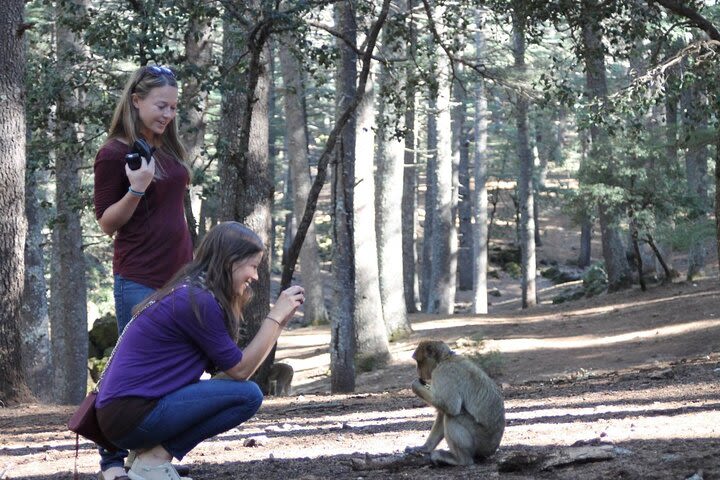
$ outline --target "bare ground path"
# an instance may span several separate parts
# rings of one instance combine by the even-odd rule
[[[359,376],[355,395],[329,395],[327,328],[300,328],[283,335],[277,358],[295,366],[294,396],[267,399],[256,418],[239,428],[202,444],[186,458],[195,480],[220,478],[305,479],[413,478],[592,479],[719,479],[720,471],[720,282],[713,280],[654,287],[646,293],[635,290],[519,312],[513,305],[499,306],[488,316],[457,315],[449,318],[421,315],[413,316],[414,335],[392,345],[393,362],[385,368]],[[484,349],[495,351],[502,362],[497,380],[504,386],[508,426],[499,452],[486,462],[472,467],[448,468],[421,466],[365,471],[352,470],[351,458],[387,456],[423,442],[434,415],[407,388],[415,375],[410,353],[421,338],[442,338],[461,351],[476,347],[480,338]],[[0,409],[0,479],[72,479],[76,440],[63,426],[73,408],[33,404]],[[544,470],[529,464],[508,473],[506,459],[517,454],[542,457],[574,445],[607,446],[614,458],[595,463],[576,463]],[[98,459],[91,444],[81,440],[77,465],[80,479],[95,479]]]

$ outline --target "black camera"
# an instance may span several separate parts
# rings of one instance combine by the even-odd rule
[[[151,147],[144,139],[139,139],[134,142],[132,150],[125,156],[125,160],[131,170],[138,170],[141,166],[142,158],[145,158],[146,162],[149,163],[155,150],[155,147]]]

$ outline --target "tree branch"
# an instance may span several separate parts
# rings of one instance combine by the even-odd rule
[[[649,4],[656,3],[661,5],[670,11],[689,20],[699,28],[707,33],[708,36],[713,40],[720,41],[720,33],[712,23],[704,17],[696,10],[672,0],[648,0]]]
[[[390,5],[390,0],[384,0],[379,15],[367,36],[366,48],[362,56],[362,68],[359,78],[355,96],[339,118],[329,136],[324,150],[318,161],[318,171],[309,193],[302,219],[299,224],[298,228],[288,252],[287,260],[284,266],[281,281],[281,291],[289,287],[300,251],[315,212],[319,195],[326,179],[328,164],[339,135],[363,98],[372,60],[373,52],[381,29],[387,17]]]

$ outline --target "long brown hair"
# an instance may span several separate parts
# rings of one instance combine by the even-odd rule
[[[133,145],[136,140],[141,137],[140,130],[142,124],[139,117],[138,111],[133,104],[132,97],[134,93],[141,99],[146,98],[152,89],[166,86],[179,87],[173,72],[165,67],[159,67],[155,65],[141,67],[134,72],[127,81],[115,108],[108,133],[107,143],[116,139],[121,139],[127,141],[129,145]],[[180,140],[176,116],[168,125],[160,138],[162,143],[160,149],[170,153],[177,161],[183,165],[190,176],[191,170],[187,162],[187,151]],[[156,167],[156,176],[162,177],[163,173],[159,163]]]
[[[243,318],[243,310],[252,297],[252,289],[248,286],[240,297],[236,297],[233,286],[233,267],[235,263],[250,259],[253,256],[264,251],[263,243],[257,234],[239,222],[229,221],[214,226],[205,236],[196,250],[194,260],[187,264],[163,287],[135,308],[134,313],[138,312],[153,300],[158,300],[166,296],[179,285],[188,284],[205,288],[213,294],[225,312],[225,324],[231,336],[237,341],[240,324]],[[191,297],[194,312],[199,321],[203,320]],[[234,311],[239,312],[239,316],[235,316]]]

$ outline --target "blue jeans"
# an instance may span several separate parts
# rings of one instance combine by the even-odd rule
[[[114,291],[115,307],[118,330],[119,335],[122,332],[131,319],[132,313],[132,309],[155,291],[154,289],[130,280],[125,279],[119,275],[114,275]],[[101,458],[100,465],[102,472],[114,466],[122,467],[127,456],[127,451],[121,449],[115,452],[109,452],[100,446],[99,451]]]
[[[258,385],[251,381],[219,380],[201,380],[162,397],[152,411],[142,420],[141,424],[123,438],[114,440],[118,446],[127,449],[145,449],[161,445],[176,459],[181,460],[187,453],[204,440],[231,429],[250,419],[258,410],[264,398]]]
[[[114,275],[114,293],[116,317],[118,326],[118,332],[121,333],[129,322],[132,315],[132,309],[150,295],[155,292],[155,289],[124,278],[119,275]]]

